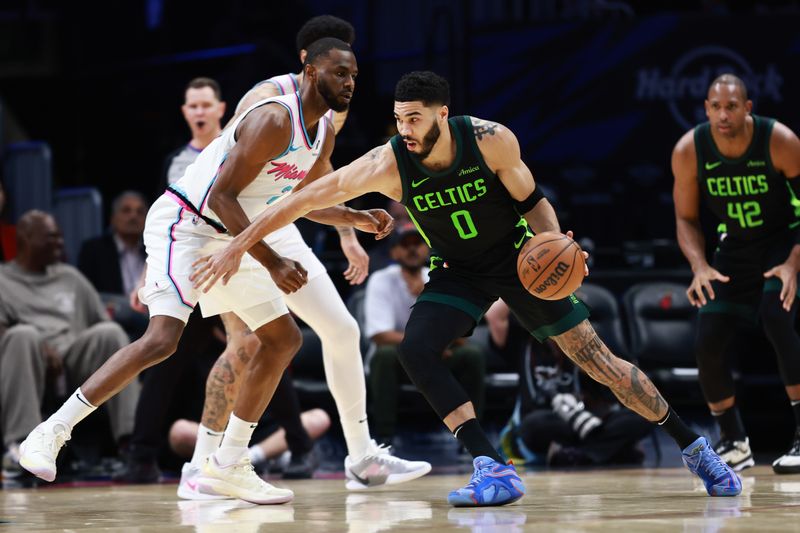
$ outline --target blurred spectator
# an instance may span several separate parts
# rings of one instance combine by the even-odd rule
[[[6,215],[6,208],[8,200],[2,181],[0,179],[0,262],[9,261],[13,259],[16,255],[16,232],[15,227],[7,222]]]
[[[143,195],[134,191],[124,191],[113,201],[109,233],[83,242],[79,255],[78,267],[100,293],[113,319],[121,325],[131,339],[139,338],[144,332],[148,322],[145,316],[131,309],[128,296],[137,287],[144,270],[146,256],[143,244],[144,223],[147,211],[147,202]]]
[[[391,238],[390,255],[398,263],[374,272],[368,279],[364,304],[365,308],[365,333],[375,345],[367,359],[368,376],[373,426],[380,441],[391,442],[394,436],[396,427],[398,390],[401,382],[410,383],[398,361],[397,348],[403,338],[405,327],[410,315],[412,306],[428,279],[428,268],[424,266],[427,261],[429,249],[414,225],[407,224],[398,228]],[[473,402],[477,414],[480,419],[484,402],[485,355],[477,345],[460,338],[442,356]]]
[[[137,285],[144,269],[146,255],[143,244],[144,223],[147,212],[147,203],[143,195],[134,191],[124,191],[113,201],[110,224],[110,232],[102,236],[90,239],[83,243],[79,255],[78,268],[90,281],[98,292],[127,296]]]
[[[53,216],[34,209],[20,217],[17,228],[18,252],[16,259],[0,266],[0,419],[6,452],[3,458],[3,474],[12,478],[20,475],[18,443],[42,420],[41,406],[46,386],[62,379],[61,395],[66,391],[65,382],[80,383],[101,366],[110,355],[130,342],[119,325],[110,321],[99,295],[84,276],[77,269],[58,261],[63,253],[63,239]],[[132,383],[107,403],[112,433],[118,441],[132,432],[134,411],[138,395],[138,384]]]
[[[192,136],[190,141],[173,152],[166,158],[163,177],[157,192],[159,196],[169,184],[173,184],[183,176],[187,167],[194,162],[200,152],[216,138],[222,130],[221,121],[226,109],[226,104],[221,98],[221,89],[219,84],[216,80],[205,77],[196,77],[189,82],[185,90],[185,100],[181,109]]]
[[[519,394],[513,415],[501,433],[501,450],[509,458],[519,462],[538,465],[563,466],[616,464],[641,464],[644,456],[636,444],[652,431],[652,424],[635,413],[621,406],[610,391],[578,370],[554,342],[548,340],[544,343],[532,342],[532,338],[510,315],[508,307],[503,301],[497,301],[486,314],[493,344],[506,354],[509,359],[518,359],[520,369]],[[517,350],[523,353],[511,354],[507,350]]]
[[[371,268],[375,271],[380,270],[394,263],[392,256],[391,258],[392,239],[383,239],[374,243],[369,252]],[[399,228],[408,225],[412,225],[408,212],[401,203],[393,200],[389,200],[385,208],[395,220],[395,226]]]

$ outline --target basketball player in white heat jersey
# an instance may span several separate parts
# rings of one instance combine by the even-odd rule
[[[328,385],[336,404],[348,451],[345,461],[346,487],[357,490],[378,485],[398,483],[418,478],[430,471],[430,464],[423,461],[405,461],[390,454],[387,447],[380,446],[371,439],[366,411],[366,389],[358,325],[348,311],[324,267],[311,251],[294,225],[290,225],[266,237],[266,243],[282,256],[297,259],[308,271],[308,283],[295,293],[284,296],[288,307],[317,333],[321,340],[324,367]],[[218,448],[236,398],[235,394],[246,367],[248,355],[256,349],[258,343],[245,323],[233,313],[222,313],[229,345],[214,365],[207,379],[204,407],[193,456],[190,462],[184,465],[177,492],[179,497],[186,499],[218,499],[218,496],[207,494],[197,482],[206,458]],[[306,63],[307,49],[321,38],[336,38],[351,44],[354,39],[354,29],[348,22],[334,16],[325,15],[311,18],[298,32],[297,45],[301,63]],[[259,83],[242,98],[226,131],[238,121],[246,110],[266,98],[292,96],[304,83],[304,72],[274,77]],[[349,266],[343,275],[354,284],[362,283],[368,274],[368,256],[361,247],[352,228],[338,226],[342,248],[349,261]],[[346,119],[347,105],[330,109],[323,117],[333,124],[337,133]],[[319,154],[319,164],[332,171],[329,151]]]
[[[283,372],[302,342],[300,332],[288,311],[281,292],[293,293],[306,283],[308,274],[299,262],[279,256],[263,240],[255,245],[239,279],[215,292],[203,294],[193,288],[189,279],[194,261],[203,254],[224,246],[275,200],[307,176],[311,182],[326,170],[316,163],[321,153],[329,154],[334,144],[333,126],[321,117],[332,107],[346,107],[352,95],[357,67],[350,45],[336,39],[323,39],[310,46],[304,70],[308,81],[299,93],[262,101],[250,108],[203,152],[180,180],[155,202],[147,216],[144,239],[148,255],[147,281],[139,296],[149,308],[151,319],[147,330],[141,338],[117,352],[78,389],[54,414],[35,428],[22,443],[20,465],[47,482],[56,478],[56,456],[69,437],[74,426],[148,367],[172,355],[191,311],[199,300],[205,316],[232,311],[247,324],[260,341],[260,347],[250,361],[219,448],[208,458],[198,481],[207,493],[235,497],[260,504],[289,502],[294,496],[291,490],[274,487],[255,475],[246,449],[256,423],[266,407]],[[392,230],[391,218],[383,210],[357,211],[336,207],[314,213],[310,219],[324,223],[354,226],[382,237]]]

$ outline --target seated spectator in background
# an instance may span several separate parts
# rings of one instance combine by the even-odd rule
[[[93,285],[98,292],[127,296],[138,284],[144,268],[146,255],[143,244],[144,223],[148,208],[146,200],[142,194],[134,191],[125,191],[115,198],[112,204],[110,224],[110,231],[105,235],[87,240],[82,245],[79,256],[78,268]]]
[[[251,445],[249,451],[252,464],[258,469],[268,461],[276,459],[289,450],[286,432],[271,414],[274,406],[270,406],[262,417],[253,435],[253,440],[256,444]],[[192,457],[197,439],[198,422],[185,419],[179,419],[172,424],[168,437],[171,450],[180,457],[188,460]],[[331,424],[330,418],[324,410],[317,408],[302,412],[301,417],[302,425],[311,440],[315,441],[327,432]],[[281,380],[291,380],[290,374],[284,374]]]
[[[144,270],[146,256],[143,241],[144,223],[148,208],[146,199],[142,194],[134,191],[125,191],[115,198],[112,204],[110,224],[110,231],[105,235],[87,240],[83,244],[79,253],[78,268],[90,281],[106,303],[113,319],[122,325],[130,338],[139,338],[147,327],[146,317],[131,310],[128,296],[137,286]]]
[[[599,384],[578,370],[554,342],[549,340],[544,343],[532,342],[532,338],[510,315],[508,306],[501,300],[494,304],[486,314],[492,342],[499,349],[515,347],[524,353],[515,354],[520,363],[519,396],[512,417],[501,433],[501,450],[509,459],[526,464],[560,466],[619,464],[641,464],[645,456],[637,447],[637,443],[652,431],[652,424],[619,404],[609,389]],[[509,339],[526,339],[522,344]],[[508,359],[514,355],[506,353]]]
[[[58,261],[63,254],[63,239],[53,216],[34,209],[24,214],[17,224],[18,252],[16,259],[0,266],[0,422],[6,450],[3,460],[3,475],[13,478],[21,475],[18,445],[42,419],[41,405],[47,383],[63,375],[69,386],[77,386],[97,369],[116,351],[130,342],[121,327],[110,320],[98,293],[78,270]],[[117,440],[131,433],[135,407],[138,396],[138,385],[134,382],[107,403],[112,432]]]
[[[0,181],[0,263],[12,260],[16,255],[16,231],[14,225],[8,223],[6,216],[6,207],[8,204],[8,199],[2,181]]]
[[[410,315],[412,306],[428,280],[428,268],[424,266],[427,261],[429,249],[414,225],[407,224],[398,228],[391,238],[390,257],[398,263],[374,272],[368,279],[364,303],[365,324],[364,333],[374,342],[374,348],[367,357],[368,379],[373,426],[378,440],[391,443],[395,433],[397,418],[397,400],[400,383],[409,381],[398,360],[397,347],[403,339],[405,327]],[[463,339],[449,347],[442,356],[475,405],[476,413],[480,419],[484,402],[486,362],[485,355],[478,346]]]

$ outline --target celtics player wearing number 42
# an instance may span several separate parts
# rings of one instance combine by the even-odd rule
[[[730,73],[716,78],[709,87],[705,108],[709,121],[690,130],[679,140],[673,152],[674,196],[679,244],[695,275],[686,293],[691,303],[700,308],[696,352],[700,381],[708,406],[720,426],[721,438],[715,449],[736,471],[754,465],[753,456],[735,402],[735,392],[731,369],[726,366],[725,353],[738,329],[736,319],[754,321],[758,319],[777,354],[780,372],[797,421],[795,439],[789,452],[773,462],[775,473],[800,473],[800,338],[795,329],[797,275],[800,268],[800,222],[795,215],[792,198],[800,196],[800,140],[789,128],[775,120],[751,114],[752,105],[743,81]],[[723,236],[710,265],[705,257],[705,244],[699,221],[701,196],[724,227]]]
[[[624,405],[667,430],[684,451],[686,465],[702,478],[710,496],[736,495],[742,490],[739,478],[711,449],[707,441],[690,430],[674,412],[642,371],[611,353],[589,324],[587,308],[573,295],[558,301],[539,300],[526,291],[516,273],[517,253],[529,235],[528,226],[537,232],[560,230],[553,208],[537,188],[530,170],[521,160],[519,144],[513,133],[503,125],[465,116],[449,118],[449,88],[446,80],[431,72],[413,72],[402,77],[395,89],[394,113],[399,135],[357,160],[284,199],[266,216],[260,217],[225,250],[196,262],[195,284],[223,282],[236,271],[244,252],[264,236],[307,212],[375,191],[404,203],[434,253],[429,280],[413,308],[400,349],[401,364],[442,420],[473,456],[475,472],[467,485],[450,493],[447,501],[456,506],[502,505],[521,498],[526,490],[512,465],[506,465],[477,422],[471,401],[442,361],[441,352],[456,339],[469,334],[483,313],[500,296],[525,326],[540,341],[551,337],[564,352],[593,378],[609,387]]]

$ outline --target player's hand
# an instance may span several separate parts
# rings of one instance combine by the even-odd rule
[[[221,278],[223,285],[226,285],[230,279],[238,270],[243,256],[245,252],[240,250],[235,245],[231,244],[211,255],[205,256],[194,262],[192,266],[194,270],[189,278],[193,283],[194,288],[201,289],[206,294]]]
[[[581,250],[582,255],[583,253],[584,259],[584,277],[587,277],[589,275],[588,262],[589,256],[588,252],[587,252],[582,249]],[[574,240],[573,232],[570,230],[566,232],[566,234],[570,239]]]
[[[147,314],[147,308],[141,301],[138,294],[140,289],[143,285],[144,278],[130,291],[129,297],[129,304],[131,308],[135,311],[143,314]]]
[[[715,280],[725,283],[729,282],[729,277],[722,274],[711,266],[707,264],[695,272],[693,279],[686,293],[691,305],[699,308],[707,304],[706,293],[709,299],[714,300],[715,296],[711,282]]]
[[[369,210],[355,211],[352,216],[353,227],[365,232],[374,233],[376,240],[383,239],[391,233],[394,227],[394,220],[389,213],[382,209],[371,209]]]
[[[349,233],[340,237],[341,248],[348,261],[348,266],[344,273],[345,279],[349,281],[350,285],[360,285],[365,281],[369,272],[369,256],[360,244],[356,235],[348,228]]]
[[[788,312],[791,308],[794,302],[797,292],[797,268],[787,261],[772,268],[763,274],[765,278],[776,277],[780,279],[782,283],[782,287],[779,296],[782,303],[782,307]]]
[[[285,293],[289,294],[295,292],[308,282],[307,272],[299,262],[287,258],[281,257],[280,260],[271,265],[267,268],[275,284]]]

